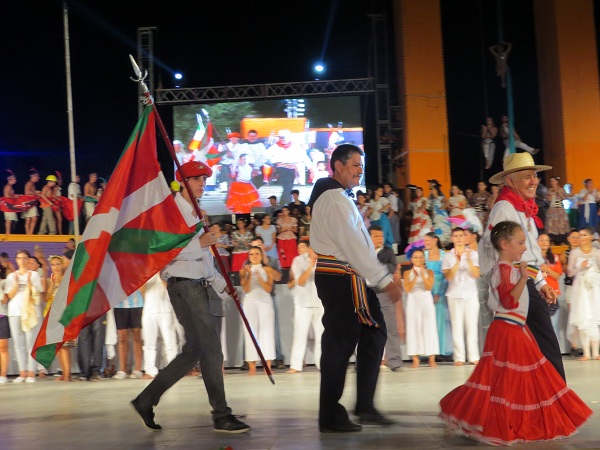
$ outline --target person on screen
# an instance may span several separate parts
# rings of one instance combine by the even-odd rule
[[[326,169],[326,165],[325,161],[318,161],[316,165],[316,169],[313,176],[313,183],[316,183],[316,181],[322,178],[326,178],[329,176],[329,172]]]
[[[248,131],[247,136],[246,148],[245,152],[253,158],[248,160],[248,161],[252,167],[252,184],[258,189],[265,183],[262,169],[268,160],[266,147],[263,142],[258,140],[258,132],[253,129]]]
[[[231,185],[226,203],[228,210],[233,213],[238,214],[249,214],[253,207],[260,207],[262,204],[259,199],[259,195],[258,191],[251,182],[253,169],[248,163],[246,154],[241,154],[238,159],[238,162],[233,170],[235,176],[235,180]]]
[[[280,130],[278,134],[279,140],[268,149],[268,153],[272,164],[276,167],[278,182],[282,187],[283,191],[280,200],[280,205],[283,206],[290,202],[290,194],[293,188],[294,182],[297,176],[298,164],[303,164],[312,172],[312,163],[303,148],[298,144],[292,141],[292,133],[288,130]]]
[[[227,135],[229,141],[225,144],[220,144],[218,150],[222,155],[220,162],[220,174],[218,180],[222,191],[229,191],[229,188],[232,176],[232,167],[236,162],[244,147],[243,145],[239,143],[241,136],[238,132],[232,132]]]

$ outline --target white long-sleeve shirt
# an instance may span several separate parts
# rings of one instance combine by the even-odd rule
[[[366,279],[368,285],[383,289],[393,280],[386,266],[380,263],[377,257],[374,246],[364,225],[364,221],[353,200],[349,198],[343,188],[328,190],[321,194],[314,203],[311,226],[311,247],[319,254],[332,256],[346,262],[362,276]]]
[[[526,250],[522,257],[522,261],[526,261],[530,265],[538,267],[545,263],[541,250],[537,242],[538,232],[533,217],[527,218],[524,212],[518,212],[511,203],[505,200],[502,200],[495,203],[490,213],[486,228],[479,244],[479,264],[482,276],[487,276],[494,267],[498,259],[498,254],[491,242],[491,229],[497,224],[502,221],[510,221],[518,223],[523,228],[526,238]],[[535,282],[538,291],[546,283],[540,270],[537,275]]]

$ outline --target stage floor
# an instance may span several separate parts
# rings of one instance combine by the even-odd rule
[[[388,428],[364,427],[362,432],[347,434],[319,434],[317,425],[318,372],[313,366],[300,374],[286,375],[283,370],[275,371],[275,386],[262,374],[252,377],[237,369],[226,370],[225,382],[228,401],[235,414],[245,415],[244,421],[253,427],[250,433],[232,436],[215,433],[212,429],[209,406],[202,381],[194,377],[185,377],[165,395],[156,410],[156,421],[163,426],[162,432],[152,433],[143,428],[128,404],[149,382],[144,380],[103,380],[99,382],[54,383],[52,376],[35,384],[0,384],[0,449],[164,449],[187,449],[216,450],[230,446],[233,450],[252,449],[388,449],[405,448],[463,448],[483,445],[459,436],[445,437],[442,424],[437,417],[439,399],[454,387],[466,380],[474,366],[453,367],[447,363],[436,368],[405,369],[401,374],[382,370],[376,397],[377,407],[398,423]],[[515,445],[511,448],[543,449],[600,448],[599,388],[600,360],[583,363],[564,357],[569,384],[596,413],[578,434],[566,440]],[[350,411],[353,406],[355,387],[354,365],[349,365],[346,390],[342,402]]]

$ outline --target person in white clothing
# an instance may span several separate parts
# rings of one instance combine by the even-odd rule
[[[567,334],[571,342],[580,341],[583,351],[583,356],[577,359],[585,362],[592,358],[596,360],[600,360],[600,331],[599,327],[600,319],[600,250],[592,246],[592,238],[595,230],[589,226],[579,229],[580,246],[570,252],[568,260],[568,275],[574,277],[573,288],[573,297],[568,321]]]
[[[452,230],[452,241],[455,249],[446,252],[442,265],[442,270],[448,282],[448,288],[446,292],[452,329],[454,366],[462,366],[467,360],[476,366],[480,358],[478,342],[478,324],[480,304],[478,296],[477,279],[480,275],[478,253],[467,248],[464,243],[465,233],[463,229],[457,227]],[[465,352],[465,339],[466,341],[466,355]]]
[[[144,374],[143,379],[153,379],[158,373],[158,369],[156,365],[157,355],[157,343],[159,332],[163,342],[167,365],[177,356],[177,341],[175,327],[176,320],[173,308],[168,295],[165,281],[161,280],[160,275],[157,273],[145,284],[144,303],[142,314]]]
[[[407,293],[406,316],[406,349],[412,360],[411,368],[418,368],[420,364],[420,355],[427,355],[429,359],[429,367],[437,367],[434,356],[440,353],[436,317],[436,313],[432,291],[435,279],[433,271],[426,268],[426,264],[424,251],[417,248],[412,253],[410,258],[413,268],[404,272],[404,288]]]
[[[42,284],[39,276],[36,272],[29,270],[27,266],[30,256],[27,250],[19,250],[16,255],[17,271],[8,274],[5,283],[4,291],[9,300],[8,309],[9,324],[19,370],[19,376],[12,382],[19,383],[26,382],[31,383],[35,382],[36,361],[30,355],[42,322],[42,310],[40,302],[40,296],[43,292]]]
[[[298,255],[294,259],[291,266],[288,287],[292,290],[294,305],[294,328],[290,362],[290,369],[285,373],[292,374],[303,371],[303,362],[310,329],[312,328],[314,336],[314,357],[316,366],[320,369],[321,343],[321,338],[323,331],[322,319],[324,311],[322,304],[318,296],[314,279],[317,256],[311,249],[307,241],[298,242]]]
[[[274,281],[272,271],[269,267],[263,265],[263,252],[259,246],[251,246],[248,253],[249,263],[244,265],[240,270],[241,285],[244,292],[243,307],[250,326],[262,351],[267,364],[270,370],[272,360],[275,359],[275,312],[270,293],[273,288]],[[256,362],[259,358],[257,351],[246,328],[244,328],[245,356],[249,369],[249,375],[256,375]]]

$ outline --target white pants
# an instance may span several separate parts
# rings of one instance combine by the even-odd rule
[[[478,361],[480,357],[478,342],[478,325],[480,305],[477,296],[466,298],[454,298],[448,297],[448,302],[449,312],[452,330],[453,346],[453,358],[455,362],[464,362],[468,360],[465,357],[465,342],[469,362]]]
[[[84,202],[84,206],[85,216],[86,220],[89,220],[93,214],[93,213],[95,209],[96,203],[92,202]]]
[[[406,305],[406,350],[409,356],[425,355],[427,356],[440,354],[435,307],[432,294],[429,292],[422,292],[408,293]]]
[[[268,302],[248,299],[244,301],[243,308],[251,328],[264,356],[265,360],[275,360],[275,316],[272,301],[269,295]],[[245,326],[244,328],[245,358],[246,361],[260,361],[258,354]]]
[[[322,319],[324,311],[324,307],[306,307],[294,305],[294,329],[290,360],[290,368],[300,371],[303,371],[303,362],[305,354],[309,332],[312,326],[314,336],[314,357],[317,368],[320,368],[321,347],[321,337],[324,330],[322,323]]]
[[[31,352],[35,343],[37,336],[42,324],[42,317],[38,318],[38,323],[34,328],[27,332],[23,332],[21,325],[21,316],[9,316],[9,325],[14,345],[15,354],[19,371],[27,371],[36,372],[38,365],[36,361],[31,356]]]
[[[518,148],[526,151],[531,154],[536,150],[534,148],[519,140],[515,140],[514,142],[515,148]],[[504,142],[506,148],[505,151],[503,158],[506,159],[506,157],[510,154],[509,141],[508,139],[505,139]]]
[[[142,313],[143,347],[144,371],[151,376],[155,376],[159,373],[156,365],[157,357],[157,343],[159,332],[163,341],[166,363],[167,364],[173,360],[177,354],[177,342],[175,328],[175,317],[174,313],[169,312],[165,313]]]
[[[493,162],[495,153],[495,144],[493,140],[494,139],[489,138],[482,140],[482,149],[484,157],[487,163],[488,162]]]

